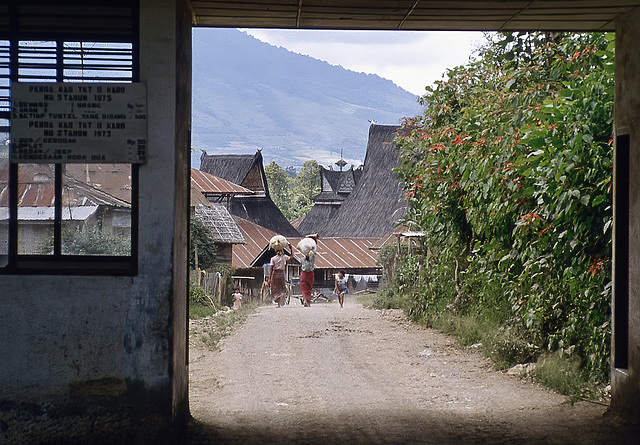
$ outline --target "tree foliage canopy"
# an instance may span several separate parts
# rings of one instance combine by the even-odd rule
[[[474,62],[448,71],[448,78],[428,88],[421,101],[425,108],[424,114],[403,122],[408,134],[397,141],[403,157],[398,173],[405,183],[409,207],[406,222],[427,232],[426,246],[433,265],[423,268],[422,289],[414,298],[412,311],[416,317],[455,301],[461,311],[474,310],[490,304],[506,306],[505,322],[518,326],[533,343],[544,349],[576,352],[591,375],[604,380],[608,371],[610,320],[611,252],[612,115],[614,83],[614,35],[605,34],[514,33],[491,36]]]
[[[309,160],[304,162],[300,171],[292,177],[290,168],[284,169],[276,163],[272,162],[265,167],[265,172],[271,197],[275,203],[285,216],[290,221],[307,214],[313,205],[312,197],[320,192],[320,167],[317,161],[313,160]]]
[[[207,270],[215,267],[217,256],[217,248],[210,229],[206,227],[200,219],[193,217],[190,222],[190,235],[191,239],[190,256],[190,268],[195,270],[196,264],[196,251],[197,255],[198,268]]]

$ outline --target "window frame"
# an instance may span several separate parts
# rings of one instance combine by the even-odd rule
[[[18,236],[19,224],[18,215],[19,201],[18,192],[19,180],[18,175],[20,163],[14,163],[9,160],[8,172],[9,206],[7,266],[0,267],[0,274],[30,274],[135,276],[138,272],[139,216],[139,174],[140,164],[131,163],[131,255],[123,256],[70,255],[62,253],[63,164],[59,163],[54,164],[54,188],[53,255],[19,254]],[[113,77],[99,78],[104,82],[140,82],[139,31],[139,2],[116,0],[110,6],[119,21],[129,19],[130,29],[119,29],[117,33],[113,33],[106,23],[104,29],[96,29],[90,33],[85,30],[50,30],[43,26],[41,30],[26,32],[20,30],[22,15],[34,10],[34,6],[40,6],[45,9],[51,6],[51,2],[22,0],[8,4],[8,30],[0,30],[0,39],[9,43],[8,79],[10,85],[20,81],[20,42],[55,42],[55,79],[51,78],[53,82],[79,81],[77,74],[65,76],[65,69],[74,70],[65,64],[65,42],[81,43],[88,42],[131,45],[131,73],[127,78]],[[5,120],[10,125],[0,127],[0,132],[10,133],[11,118],[9,110],[0,110],[0,119]],[[83,5],[105,8],[100,1],[84,0]],[[129,7],[130,17],[122,12]],[[65,4],[69,9],[75,6],[70,2]],[[22,10],[23,5],[31,9]],[[88,81],[96,81],[94,77]]]

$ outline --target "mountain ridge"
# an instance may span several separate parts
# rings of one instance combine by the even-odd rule
[[[398,124],[402,117],[420,114],[417,96],[404,90],[389,80],[374,74],[360,73],[276,46],[265,43],[243,32],[232,29],[194,29],[193,48],[193,77],[192,166],[198,167],[201,150],[211,154],[255,153],[256,149],[261,149],[266,163],[274,161],[283,166],[300,166],[305,160],[314,159],[325,165],[335,162],[341,153],[349,163],[358,164],[363,161],[366,149],[369,121],[385,124]]]

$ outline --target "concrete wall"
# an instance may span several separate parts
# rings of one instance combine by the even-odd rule
[[[612,381],[612,411],[636,420],[640,414],[640,257],[638,253],[640,249],[640,11],[632,13],[618,18],[616,34],[616,81],[614,122],[616,139],[616,168],[614,172],[615,183],[625,176],[623,169],[628,169],[630,181],[628,191],[629,218],[614,217],[614,270],[613,333],[612,337],[613,353],[611,377]],[[620,197],[626,193],[624,184],[616,184],[614,191],[614,216],[620,209]],[[628,135],[629,145],[629,162],[621,161],[622,135]],[[626,244],[626,230],[628,226],[628,255]],[[625,273],[628,267],[628,279]]]
[[[75,276],[0,276],[0,398],[21,400],[65,393],[71,384],[110,377],[126,382],[127,396],[142,401],[150,409],[181,419],[187,418],[187,317],[186,313],[189,158],[190,52],[190,16],[184,0],[141,0],[141,81],[148,85],[148,162],[140,167],[140,187],[139,274],[133,277]]]

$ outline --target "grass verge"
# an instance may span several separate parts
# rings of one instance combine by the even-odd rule
[[[196,342],[200,342],[212,351],[219,350],[219,344],[222,339],[230,335],[239,326],[245,321],[249,315],[255,312],[258,307],[263,304],[259,302],[249,302],[242,305],[241,309],[235,310],[222,310],[200,317],[190,317],[199,321],[197,325],[192,325],[190,335],[191,339]]]

